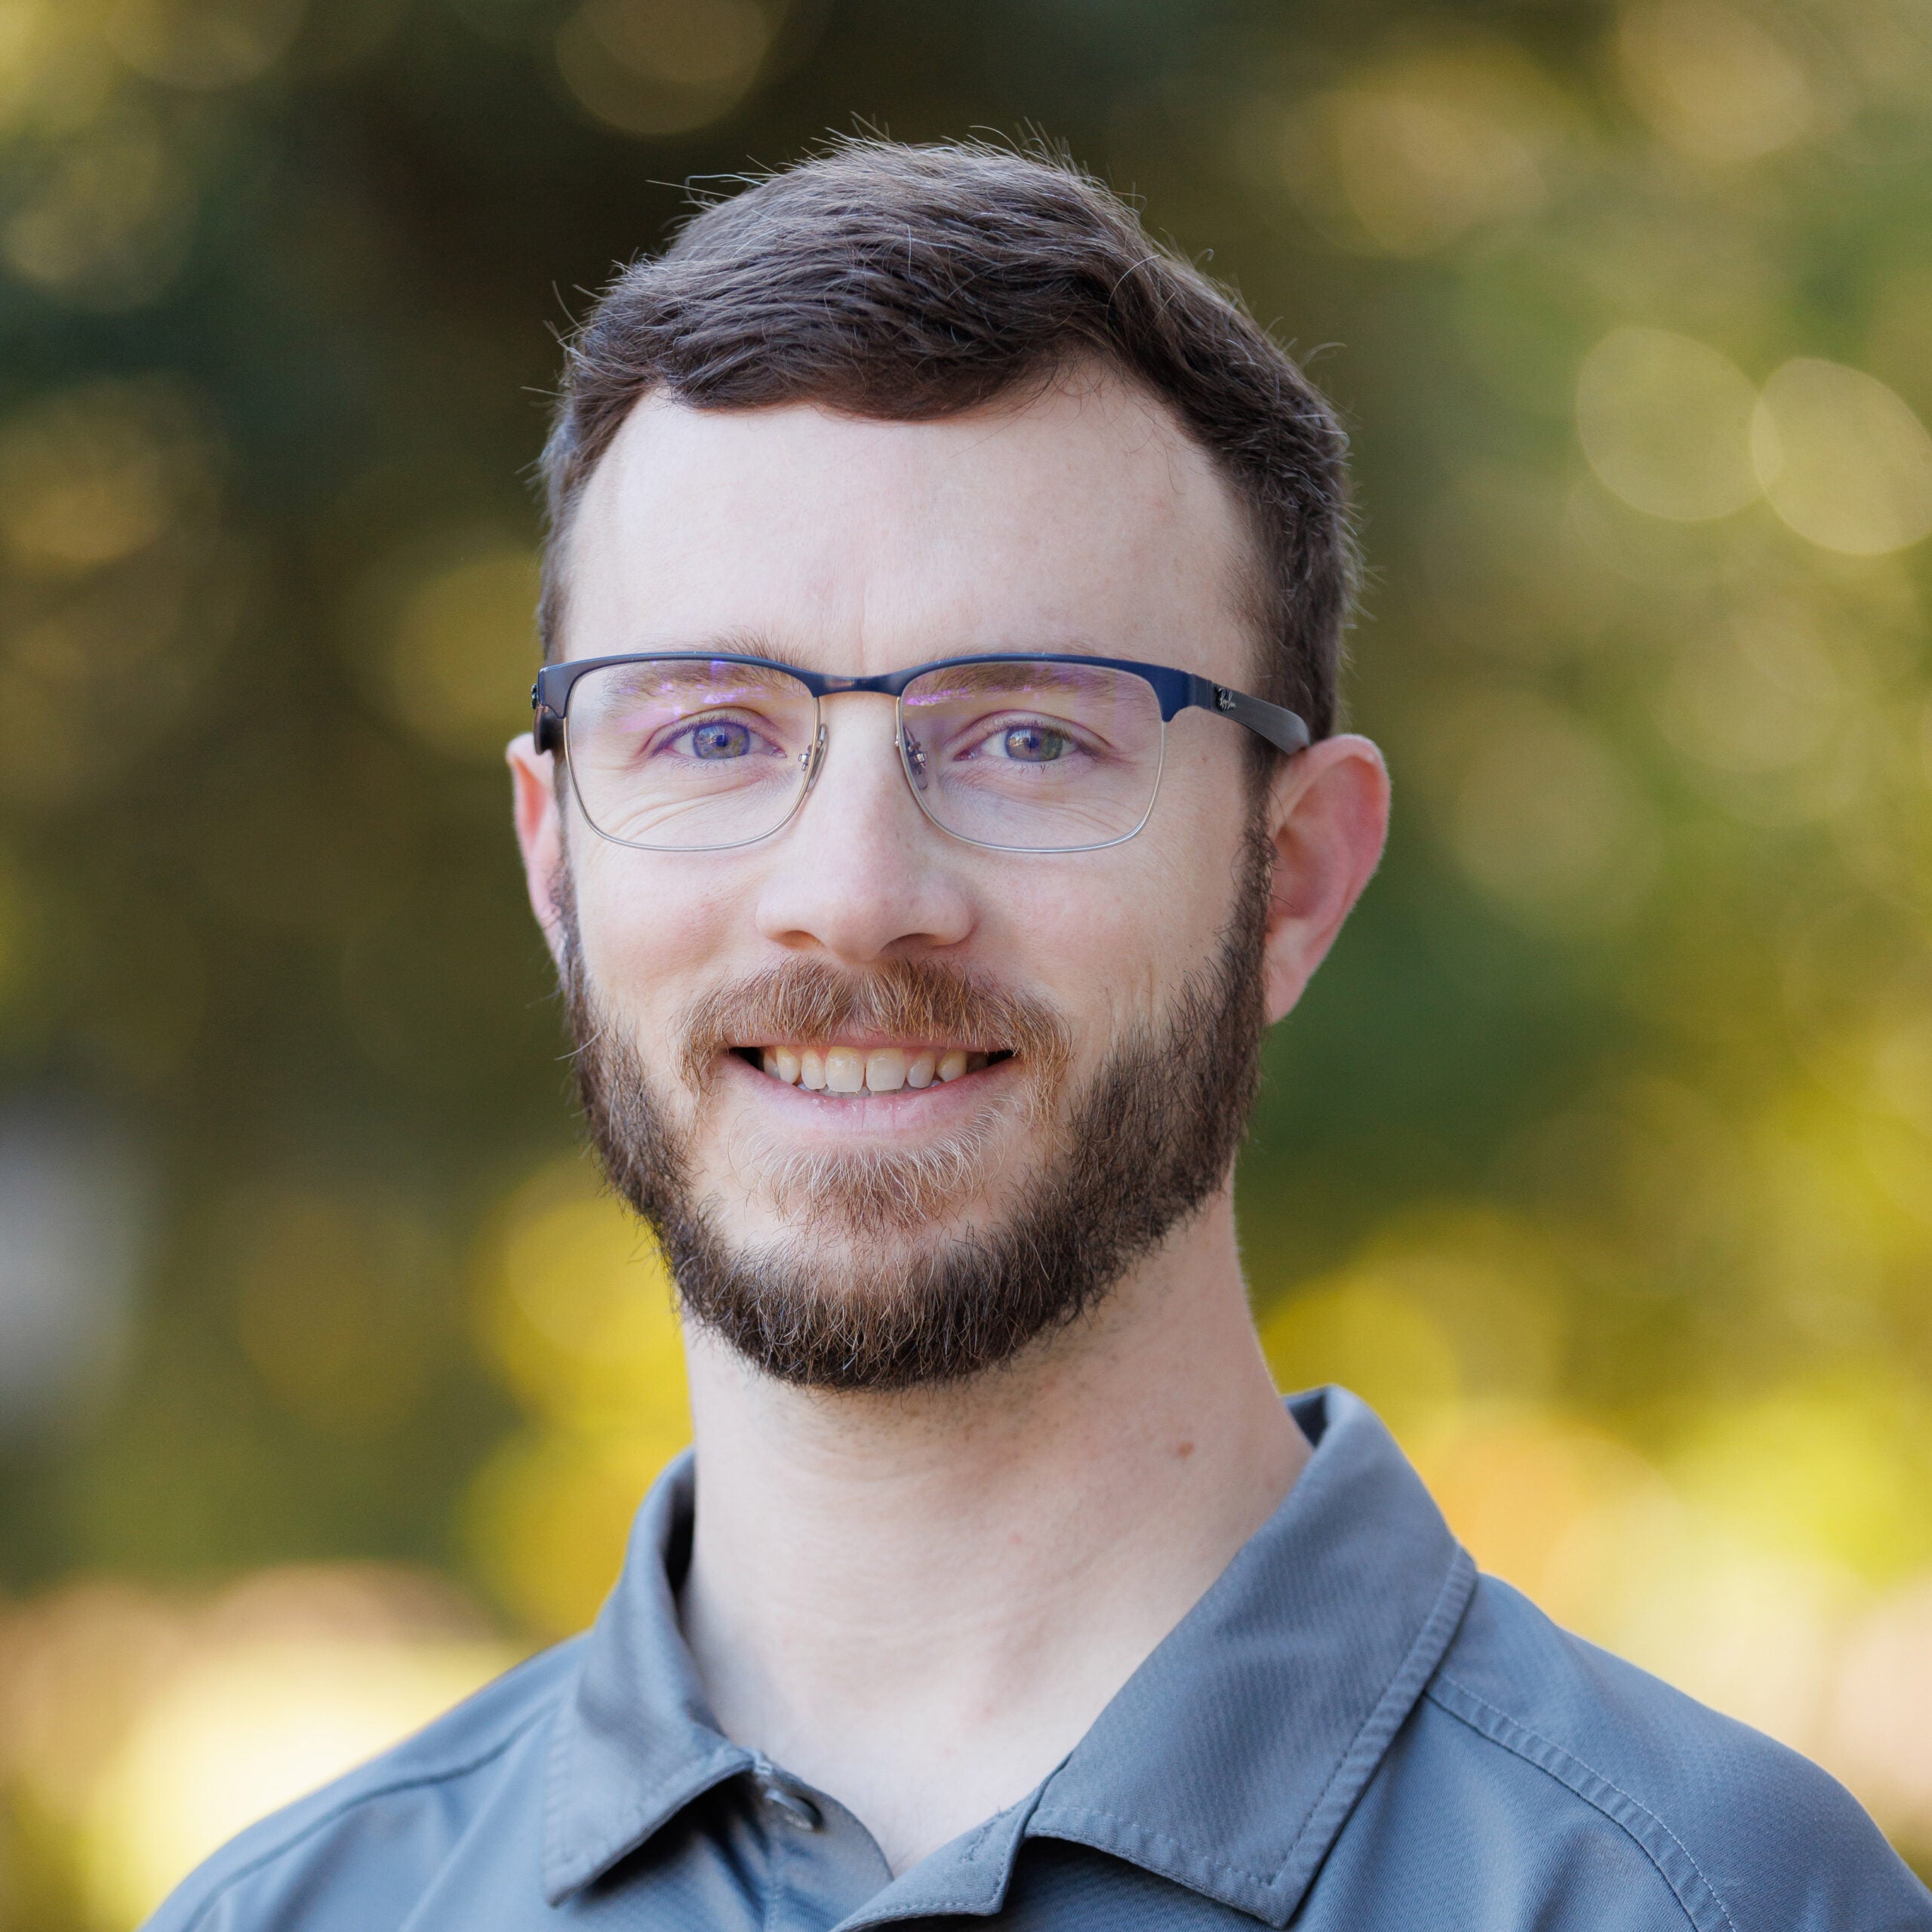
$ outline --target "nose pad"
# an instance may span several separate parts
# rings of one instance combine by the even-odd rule
[[[808,795],[814,787],[823,763],[827,736],[826,727],[820,723],[814,743],[808,749],[799,754],[799,759],[804,774],[804,792]]]
[[[897,742],[908,776],[916,791],[922,793],[927,789],[929,783],[925,754],[918,740],[908,731],[902,731]]]

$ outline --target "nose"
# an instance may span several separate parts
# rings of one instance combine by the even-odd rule
[[[926,820],[906,783],[893,737],[896,709],[890,698],[854,693],[824,701],[826,744],[815,783],[797,814],[769,847],[770,862],[758,901],[760,935],[797,952],[817,952],[853,968],[955,946],[970,935],[975,922],[974,901],[962,874],[965,852]]]

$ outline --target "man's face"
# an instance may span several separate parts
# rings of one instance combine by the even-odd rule
[[[971,1294],[1008,1297],[1051,1237],[1068,1241],[1177,1140],[1199,1143],[1164,1217],[1128,1215],[1099,1244],[1112,1272],[1224,1179],[1261,1022],[1257,943],[1266,897],[1239,730],[1197,711],[1170,724],[1158,798],[1145,829],[1121,845],[1074,854],[989,851],[949,837],[922,816],[900,771],[890,699],[857,694],[825,700],[826,758],[803,808],[776,835],[737,850],[677,854],[623,848],[598,836],[528,750],[521,752],[519,820],[536,897],[572,980],[595,1127],[628,1189],[662,1223],[699,1315],[711,1275],[749,1269],[784,1327],[799,1296],[854,1315],[831,1346],[863,1349],[868,1307],[967,1273]],[[718,648],[858,675],[977,651],[1085,653],[1171,664],[1251,688],[1255,647],[1241,599],[1251,553],[1240,509],[1207,459],[1157,406],[1104,377],[933,423],[857,421],[804,405],[742,412],[698,411],[654,397],[634,411],[589,486],[571,542],[565,657]],[[841,1087],[862,1065],[887,1091],[843,1094],[774,1077],[811,1053]],[[952,1371],[1009,1352],[1063,1309],[1034,1310]],[[907,1359],[861,1381],[950,1372]],[[834,1380],[795,1360],[780,1372]]]

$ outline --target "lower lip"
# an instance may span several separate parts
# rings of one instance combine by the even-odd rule
[[[1013,1060],[1001,1060],[949,1082],[936,1081],[922,1090],[906,1088],[891,1092],[837,1095],[778,1081],[733,1053],[724,1056],[722,1070],[725,1088],[778,1110],[788,1124],[830,1134],[893,1134],[961,1125],[1011,1086]]]

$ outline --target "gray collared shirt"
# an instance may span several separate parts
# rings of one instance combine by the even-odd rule
[[[718,1731],[678,1630],[672,1589],[688,1553],[693,1494],[688,1458],[668,1470],[641,1509],[623,1576],[592,1632],[522,1666],[397,1749],[244,1834],[186,1881],[151,1922],[152,1932],[821,1932],[961,1917],[1060,1932],[1288,1926],[1309,1932],[1932,1932],[1932,1901],[1847,1792],[1810,1763],[1558,1629],[1516,1592],[1476,1572],[1391,1438],[1355,1398],[1329,1389],[1291,1403],[1315,1452],[1291,1495],[1038,1788],[894,1878],[865,1826],[839,1804]]]

